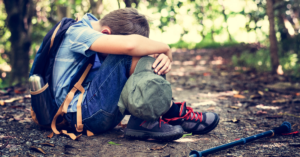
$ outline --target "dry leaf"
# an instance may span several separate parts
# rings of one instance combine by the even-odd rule
[[[229,122],[237,123],[241,120],[234,118],[232,120],[226,121]]]
[[[213,106],[209,107],[209,108],[205,110],[209,111],[208,110],[214,111],[215,109],[215,107],[211,107]]]
[[[236,109],[240,109],[239,108],[238,106],[230,106],[230,108],[238,110]]]
[[[25,95],[24,98],[26,99],[30,99],[31,97],[30,93],[29,95]]]
[[[196,138],[198,139],[194,138],[181,138],[177,140],[173,140],[176,142],[184,142],[182,143],[191,142],[195,142],[201,140],[208,140],[208,138]]]
[[[31,157],[37,157],[31,154],[27,154]]]
[[[49,143],[40,143],[40,145],[48,146],[53,147],[56,145]]]
[[[253,99],[260,99],[261,97],[261,95],[251,95],[250,98]]]
[[[242,95],[236,94],[237,95],[233,95],[233,97],[243,99],[247,98],[246,97]]]
[[[34,147],[36,146],[31,146],[30,149],[41,153],[46,154],[44,150],[42,148]]]
[[[160,150],[166,147],[168,144],[167,144],[163,146],[157,146],[150,149],[151,150]]]
[[[11,106],[8,108],[13,108],[14,109],[18,108],[23,109],[26,107],[24,106],[19,105],[17,106]]]
[[[6,104],[7,103],[11,103],[17,100],[20,100],[24,98],[22,97],[15,97],[17,98],[13,98],[5,100],[0,100],[0,103],[2,106]]]
[[[265,94],[261,91],[258,91],[258,93],[262,96]]]
[[[52,133],[51,133],[46,137],[48,138],[52,138],[54,135],[53,131]]]
[[[22,87],[18,88],[15,88],[14,91],[16,94],[22,94],[26,92],[26,88]]]
[[[256,115],[264,115],[268,113],[265,111],[257,111]]]
[[[278,100],[273,100],[272,103],[286,103],[288,101],[285,99],[276,99]]]

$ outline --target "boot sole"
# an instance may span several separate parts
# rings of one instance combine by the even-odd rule
[[[192,133],[193,134],[205,134],[211,131],[216,128],[219,122],[219,116],[217,120],[215,123],[212,127],[207,130],[198,132],[194,131],[195,132],[191,131]]]
[[[178,139],[182,137],[183,135],[183,129],[180,127],[178,127],[176,128],[170,132],[154,132],[141,130],[137,130],[129,129],[127,128],[125,132],[125,137],[139,139],[146,140],[148,138],[152,138],[157,140],[166,141],[170,141]]]

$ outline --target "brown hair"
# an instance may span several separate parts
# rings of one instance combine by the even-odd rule
[[[132,8],[127,8],[123,9],[119,9],[111,12],[103,17],[100,21],[100,25],[103,26],[108,26],[111,30],[111,34],[127,35],[132,34],[138,34],[147,37],[149,37],[149,25],[147,20],[145,16],[141,14],[138,13],[136,9]]]

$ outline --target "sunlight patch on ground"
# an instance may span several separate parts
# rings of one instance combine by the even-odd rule
[[[258,105],[256,105],[256,108],[263,109],[267,109],[276,110],[281,108],[277,106],[266,106],[262,104]]]

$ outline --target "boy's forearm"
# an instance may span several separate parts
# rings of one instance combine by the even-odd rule
[[[132,56],[143,56],[147,55],[164,53],[167,54],[169,50],[170,49],[168,45],[160,42],[155,41],[139,35],[107,35],[99,38],[90,46],[90,49],[97,52],[108,54],[124,54]]]
[[[127,55],[136,56],[141,56],[157,54],[165,53],[165,54],[169,52],[170,49],[168,45],[161,42],[158,42],[147,38],[142,36],[136,35],[132,35],[132,49],[129,50],[131,51],[128,51]]]

